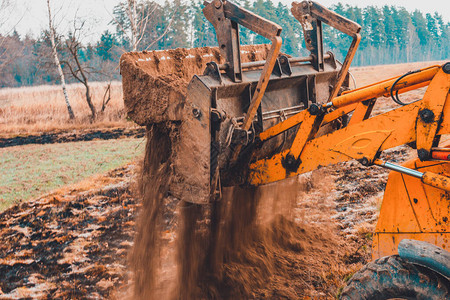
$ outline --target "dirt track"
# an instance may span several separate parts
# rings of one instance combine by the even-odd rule
[[[46,144],[61,143],[96,140],[106,140],[132,137],[141,138],[145,136],[145,128],[141,127],[136,128],[119,128],[95,130],[85,130],[59,131],[59,132],[25,135],[10,137],[0,137],[0,148],[33,144]]]
[[[130,195],[130,182],[134,174],[134,166],[130,165],[111,172],[106,175],[84,183],[70,190],[64,189],[42,198],[20,204],[0,214],[0,299],[16,299],[31,298],[35,299],[78,298],[90,297],[94,299],[111,297],[118,287],[126,283],[127,273],[127,254],[133,240],[136,199]]]

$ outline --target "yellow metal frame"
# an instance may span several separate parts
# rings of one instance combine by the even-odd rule
[[[436,161],[436,159],[450,160],[450,148],[433,148],[436,137],[450,132],[450,75],[445,73],[440,66],[433,66],[405,77],[396,84],[395,89],[399,94],[428,85],[423,99],[377,116],[369,117],[377,97],[389,95],[392,86],[398,79],[393,78],[343,94],[322,107],[303,111],[261,133],[259,137],[262,143],[298,125],[297,134],[290,148],[268,158],[255,161],[250,166],[248,181],[250,185],[260,185],[280,180],[316,169],[320,166],[356,159],[368,165],[373,163],[381,166],[385,164],[377,158],[381,151],[411,142],[416,142],[418,152],[422,151],[422,159],[435,160],[422,162],[418,158],[402,165],[421,174],[419,178],[396,172],[390,174],[373,242],[373,259],[397,253],[398,243],[405,238],[427,241],[445,249],[450,248],[450,177],[450,162]],[[315,136],[320,127],[352,112],[354,113],[347,127],[319,137]],[[335,107],[334,111],[329,111],[329,107]]]
[[[417,73],[407,76],[398,82],[395,90],[401,93],[428,84],[428,88],[422,100],[370,118],[368,113],[373,103],[363,103],[367,100],[372,102],[374,98],[389,94],[390,88],[397,79],[393,78],[346,93],[332,100],[332,105],[338,109],[329,113],[325,110],[330,104],[323,107],[318,113],[312,114],[310,110],[305,110],[270,128],[260,134],[260,140],[265,141],[295,126],[300,125],[293,143],[290,148],[271,157],[253,162],[249,169],[248,183],[255,186],[277,181],[316,169],[317,167],[355,159],[365,159],[369,163],[373,162],[378,152],[397,146],[416,141],[418,148],[430,152],[436,135],[450,133],[450,106],[449,102],[450,76],[443,71],[441,66],[433,66],[423,69]],[[315,137],[319,127],[355,110],[349,125],[344,128],[323,136]],[[426,109],[432,111],[435,116],[431,122],[424,122],[420,116],[421,112]],[[297,164],[290,168],[286,168],[285,159],[290,156]]]

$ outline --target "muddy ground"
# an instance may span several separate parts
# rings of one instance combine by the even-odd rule
[[[145,134],[145,127],[137,127],[135,128],[116,128],[108,129],[108,128],[97,130],[88,129],[84,130],[79,130],[61,131],[37,134],[13,136],[6,136],[4,137],[0,136],[0,148],[33,144],[45,144],[62,143],[84,141],[117,139],[134,137],[135,138],[142,138]]]
[[[41,198],[19,204],[0,214],[0,299],[20,299],[27,298],[42,299],[65,298],[113,298],[126,296],[132,282],[128,267],[128,257],[135,234],[135,218],[140,205],[133,193],[137,167],[132,164],[76,186],[60,190]],[[364,168],[354,161],[327,168],[305,175],[308,186],[298,200],[296,207],[296,221],[312,226],[321,227],[336,223],[343,251],[342,263],[346,270],[356,270],[370,259],[370,233],[377,217],[377,204],[385,186],[387,172],[376,167]],[[335,283],[331,292],[326,277],[329,270],[318,270],[324,273],[324,278],[305,275],[297,279],[311,288],[298,292],[305,296],[330,298],[340,290]],[[400,161],[411,153],[408,148],[404,147],[391,151],[390,155]],[[167,245],[171,245],[175,232],[174,226],[167,226],[164,234]],[[300,266],[304,274],[308,274],[308,266]],[[328,259],[325,257],[315,257],[312,252],[310,259]]]
[[[0,299],[23,299],[90,298],[94,299],[111,297],[118,287],[126,285],[127,279],[127,254],[134,236],[134,224],[137,202],[130,192],[130,183],[134,178],[134,164],[113,171],[92,181],[83,183],[70,189],[62,189],[44,197],[23,203],[15,206],[0,215]]]

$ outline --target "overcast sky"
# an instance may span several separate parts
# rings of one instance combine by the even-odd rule
[[[88,29],[91,34],[89,40],[96,40],[103,31],[109,28],[113,29],[112,25],[108,25],[111,19],[112,8],[121,0],[51,0],[53,4],[56,13],[57,11],[56,19],[59,24],[59,31],[63,33],[67,32],[73,26],[64,19],[72,19],[75,13],[80,17],[88,18],[90,20]],[[0,12],[0,19],[9,19],[7,24],[1,26],[0,31],[4,33],[14,27],[23,35],[29,33],[35,36],[44,28],[48,27],[46,4],[46,0],[10,0],[13,4],[9,11]],[[316,1],[326,6],[340,2],[345,4],[356,5],[360,7],[371,5],[379,6],[388,5],[402,6],[411,12],[417,9],[425,13],[433,13],[436,11],[443,16],[445,22],[450,22],[450,0],[398,0],[394,1],[384,0],[320,0]],[[293,0],[272,0],[276,2],[280,1],[285,4],[290,5]],[[160,3],[164,0],[155,0]]]

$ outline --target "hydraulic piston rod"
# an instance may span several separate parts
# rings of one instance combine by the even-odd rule
[[[374,164],[391,170],[417,178],[421,179],[421,181],[425,184],[450,192],[450,182],[449,178],[435,173],[429,172],[422,172],[408,168],[388,162],[385,162],[379,159],[375,159]]]

